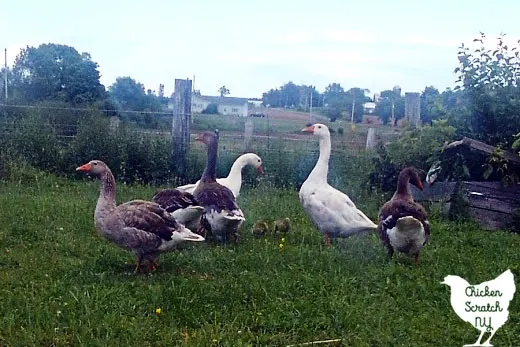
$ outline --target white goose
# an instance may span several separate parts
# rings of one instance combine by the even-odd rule
[[[336,189],[328,184],[327,179],[331,146],[330,133],[328,128],[324,124],[316,123],[301,130],[316,135],[319,139],[319,158],[314,168],[309,175],[307,179],[300,188],[299,197],[305,211],[318,228],[324,235],[326,247],[330,247],[331,241],[331,237],[348,237],[354,234],[366,231],[374,231],[377,227],[363,212],[359,210],[347,195]]]
[[[240,191],[242,183],[242,170],[245,166],[250,165],[257,169],[258,174],[263,174],[262,160],[257,154],[253,153],[246,153],[237,158],[234,162],[227,177],[223,178],[217,178],[217,182],[222,185],[230,189],[234,193],[235,198],[239,196]],[[189,184],[177,187],[176,189],[187,192],[193,194],[196,188],[200,181],[200,180],[193,184]]]

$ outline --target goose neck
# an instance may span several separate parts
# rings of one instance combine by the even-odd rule
[[[216,170],[217,152],[217,148],[216,143],[210,143],[209,145],[208,143],[207,153],[208,157],[207,158],[207,163],[201,179],[202,182],[212,182],[216,181]]]
[[[331,149],[331,144],[330,137],[324,137],[319,139],[319,157],[317,162],[312,172],[311,171],[311,176],[313,179],[317,179],[322,181],[327,179]]]
[[[247,164],[244,158],[239,158],[233,163],[228,176],[230,178],[234,178],[241,179],[242,174],[242,170]]]
[[[116,208],[116,204],[115,197],[116,194],[115,189],[115,180],[113,175],[109,169],[101,176],[101,181],[100,192],[96,207],[95,214],[96,219],[101,219],[107,214]]]
[[[409,177],[403,175],[399,175],[398,180],[397,189],[394,195],[395,196],[400,196],[407,197],[411,196],[411,195],[408,184],[409,182]]]

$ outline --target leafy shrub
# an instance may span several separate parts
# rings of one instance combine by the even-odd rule
[[[41,116],[31,116],[19,119],[10,123],[11,129],[4,135],[6,144],[12,149],[12,156],[23,157],[28,164],[46,171],[55,172],[59,171],[61,156],[60,145],[55,133],[53,126]]]
[[[420,127],[408,130],[399,138],[385,147],[380,145],[377,151],[378,156],[374,160],[374,170],[370,174],[370,180],[372,187],[380,190],[384,192],[393,191],[397,183],[397,176],[402,168],[409,166],[414,166],[419,169],[427,171],[432,163],[438,159],[444,146],[448,143],[454,140],[455,128],[449,126],[446,120],[434,120],[431,126]]]
[[[218,105],[214,103],[211,103],[200,113],[205,114],[219,114],[218,109]]]
[[[519,47],[509,47],[504,41],[503,34],[497,38],[496,48],[487,48],[485,34],[481,33],[480,37],[473,40],[479,47],[475,48],[462,44],[458,51],[459,66],[455,70],[458,76],[457,82],[461,84],[455,88],[462,88],[469,103],[469,121],[470,127],[466,128],[468,135],[494,146],[501,145],[505,148],[510,148],[513,141],[513,136],[520,131],[520,79],[520,63],[517,50]]]

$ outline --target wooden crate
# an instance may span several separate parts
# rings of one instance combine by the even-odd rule
[[[437,182],[421,191],[411,185],[411,190],[416,201],[423,203],[425,202],[443,205],[443,211],[449,212],[453,212],[458,205],[465,204],[468,209],[469,216],[475,220],[485,228],[491,230],[510,228],[513,222],[513,215],[516,210],[520,209],[520,184],[504,186],[501,182],[484,182],[475,181],[471,182]],[[456,199],[457,193],[463,199]]]

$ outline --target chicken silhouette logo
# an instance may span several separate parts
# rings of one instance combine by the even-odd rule
[[[497,330],[507,321],[509,313],[508,308],[516,289],[513,274],[509,269],[493,280],[476,285],[471,285],[464,279],[458,276],[450,275],[446,276],[441,284],[445,284],[449,286],[451,290],[451,295],[450,302],[455,313],[463,320],[472,324],[476,329],[480,330],[480,334],[477,340],[474,344],[463,345],[465,346],[493,346],[490,342]],[[483,343],[480,342],[486,332],[490,334],[487,340]]]

